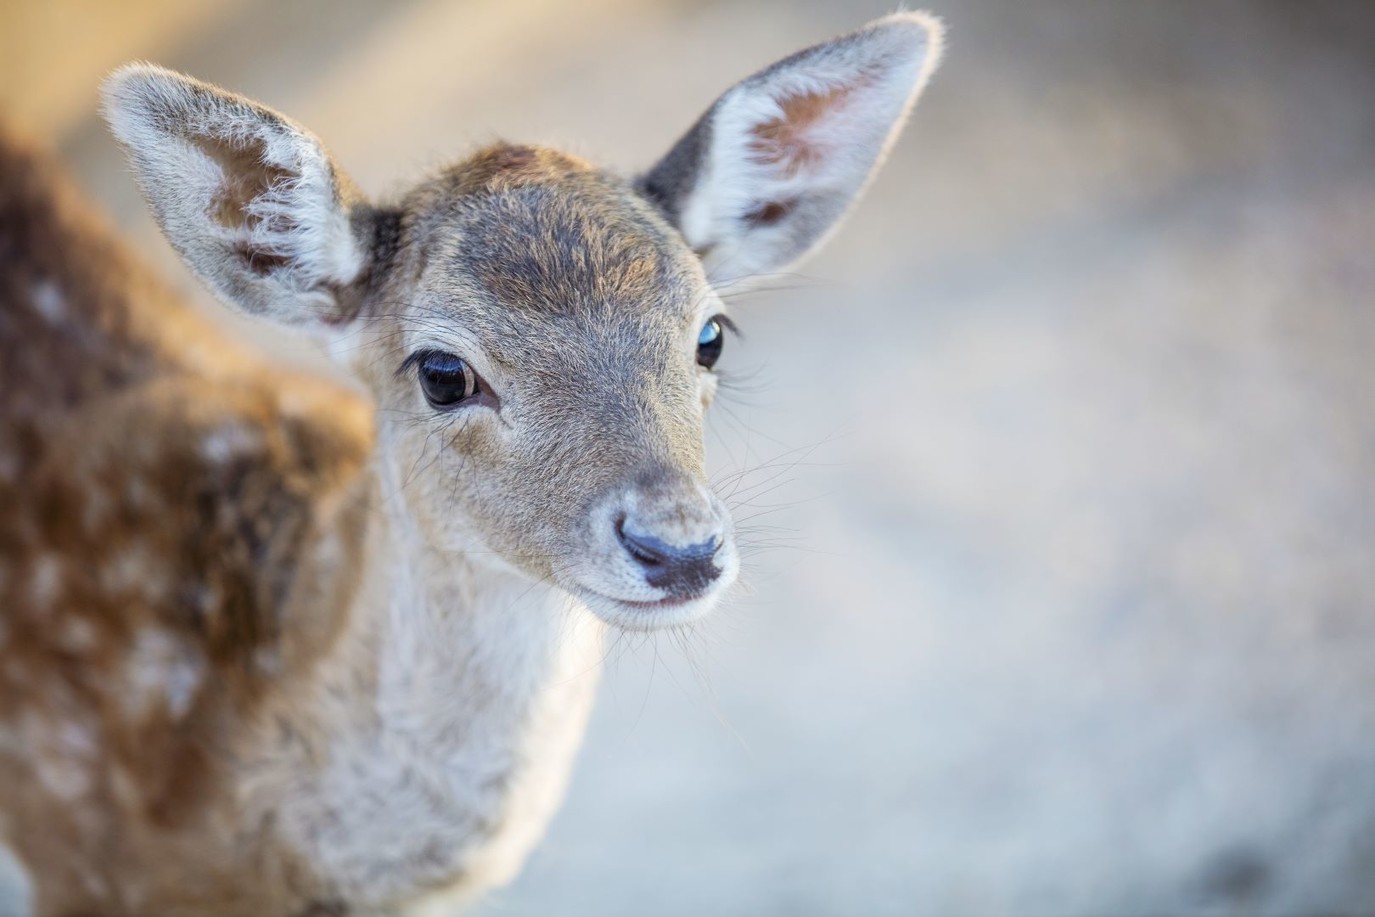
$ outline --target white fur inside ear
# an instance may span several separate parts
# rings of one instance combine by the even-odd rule
[[[274,137],[264,146],[263,162],[292,173],[272,183],[264,193],[253,198],[245,208],[252,218],[246,241],[252,249],[269,252],[291,264],[292,281],[303,291],[324,285],[349,283],[356,279],[364,267],[364,256],[350,226],[348,215],[339,204],[335,177],[329,159],[312,139],[294,132]]]
[[[237,96],[152,65],[134,63],[115,72],[104,85],[104,113],[114,133],[127,150],[141,186],[166,235],[187,261],[218,293],[250,311],[274,313],[285,319],[294,306],[310,314],[329,310],[334,300],[329,288],[349,284],[362,273],[367,257],[352,229],[338,174],[320,142],[290,120]]]
[[[684,200],[679,218],[681,231],[693,247],[701,252],[709,275],[717,282],[742,278],[783,266],[816,247],[834,227],[877,169],[940,58],[942,29],[935,17],[920,13],[898,13],[875,22],[858,31],[794,55],[727,91],[710,114],[710,141],[693,189]]]

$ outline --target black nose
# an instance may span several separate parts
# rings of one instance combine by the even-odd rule
[[[722,541],[718,535],[704,541],[686,546],[671,545],[656,537],[634,532],[622,518],[616,526],[618,536],[627,553],[644,568],[646,581],[649,585],[664,589],[674,596],[691,595],[702,591],[719,576],[721,571],[713,561]]]

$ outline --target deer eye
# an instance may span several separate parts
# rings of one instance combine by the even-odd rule
[[[708,320],[699,333],[696,360],[699,366],[710,370],[720,358],[723,347],[723,332],[720,315]]]
[[[415,361],[421,388],[430,404],[437,408],[452,407],[480,392],[477,377],[466,361],[452,353],[429,351],[417,355]]]

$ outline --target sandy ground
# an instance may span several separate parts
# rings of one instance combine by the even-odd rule
[[[1375,914],[1375,8],[1367,3],[941,1],[951,31],[949,59],[870,196],[823,256],[732,305],[745,333],[722,361],[736,383],[714,418],[711,448],[719,475],[754,469],[729,488],[755,547],[736,603],[688,636],[621,640],[566,808],[520,880],[479,908],[480,915]],[[365,189],[385,193],[428,166],[494,136],[561,143],[627,170],[650,163],[722,88],[769,60],[887,10],[878,2],[651,3],[624,1],[211,4],[169,19],[164,2],[44,17],[13,5],[0,14],[11,50],[0,98],[51,138],[119,221],[180,276],[92,112],[94,78],[119,60],[145,56],[260,97],[317,129]]]

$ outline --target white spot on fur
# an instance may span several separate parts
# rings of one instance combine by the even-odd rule
[[[135,541],[118,550],[103,565],[100,572],[101,587],[109,594],[127,594],[135,592],[148,598],[158,598],[167,586],[164,568],[148,550],[148,546],[143,541]]]
[[[68,754],[88,758],[92,757],[97,747],[93,731],[75,722],[70,721],[63,724],[57,732],[57,740],[60,747]]]
[[[40,607],[52,604],[58,596],[61,574],[61,564],[57,555],[45,554],[36,560],[30,573],[29,592],[31,600]]]
[[[140,476],[133,476],[126,480],[123,497],[128,508],[136,510],[148,510],[154,508],[154,489],[149,487],[147,480]]]
[[[95,647],[97,640],[97,631],[95,627],[88,619],[77,617],[71,617],[64,624],[60,640],[62,647],[64,651],[76,654],[86,653]]]
[[[57,285],[48,280],[43,280],[34,284],[31,290],[31,301],[36,311],[48,322],[55,325],[64,321],[67,315],[67,304],[66,299]]]
[[[89,730],[72,721],[60,724],[55,733],[49,730],[37,772],[40,781],[49,792],[61,799],[71,801],[86,795],[91,789],[92,779],[91,770],[96,744]]]
[[[181,717],[189,711],[202,678],[202,667],[198,661],[188,657],[181,660],[168,668],[165,688],[169,710],[175,717]]]
[[[201,453],[210,462],[222,464],[260,448],[261,438],[257,432],[240,424],[226,424],[216,428],[205,435],[201,443]]]
[[[87,769],[79,764],[59,758],[45,760],[39,767],[39,780],[46,790],[59,799],[72,800],[86,795],[91,787],[91,775],[87,774]]]
[[[124,699],[128,712],[135,717],[146,716],[160,700],[165,703],[172,716],[182,716],[189,710],[204,676],[204,662],[194,650],[161,628],[144,628],[138,635],[127,664],[128,685]]]
[[[274,648],[268,647],[262,647],[255,650],[253,654],[253,665],[259,672],[270,675],[280,675],[284,670],[282,654]]]

